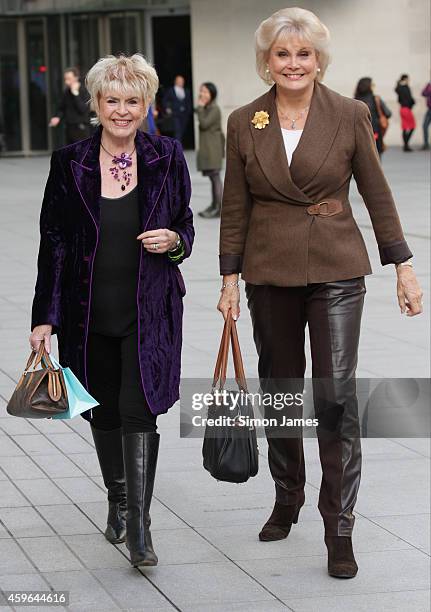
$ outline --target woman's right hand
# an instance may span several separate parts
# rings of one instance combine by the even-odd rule
[[[30,346],[33,351],[38,352],[41,342],[45,342],[45,349],[48,354],[51,350],[51,345],[52,325],[47,324],[45,325],[40,325],[35,327],[32,332],[29,338]]]
[[[238,320],[240,313],[240,294],[238,286],[231,286],[230,283],[234,283],[238,281],[238,275],[230,275],[224,277],[223,284],[230,284],[222,290],[220,299],[218,303],[217,308],[222,314],[225,320],[226,320],[230,309],[233,320]]]

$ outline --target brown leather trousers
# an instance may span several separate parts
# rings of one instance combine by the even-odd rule
[[[355,387],[355,374],[364,297],[366,291],[363,277],[340,281],[314,284],[303,287],[281,287],[246,284],[246,292],[253,325],[254,338],[259,358],[259,377],[264,391],[275,384],[279,388],[290,384],[290,390],[294,393],[302,390],[305,370],[305,328],[308,323],[311,344],[314,410],[322,425],[317,427],[320,459],[323,473],[318,506],[324,522],[326,535],[351,535],[354,522],[353,509],[356,501],[361,472],[361,446],[358,431],[358,414]],[[276,433],[267,431],[269,467],[275,483],[277,502],[289,505],[304,504],[305,468],[302,437],[277,437]],[[328,380],[334,382],[328,393],[327,386]]]

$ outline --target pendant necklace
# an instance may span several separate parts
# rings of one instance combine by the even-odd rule
[[[121,186],[121,190],[125,191],[126,187],[129,186],[132,175],[133,174],[127,170],[132,166],[132,157],[137,147],[134,147],[133,151],[129,154],[125,152],[121,153],[119,156],[111,154],[105,147],[101,141],[101,147],[106,153],[112,157],[112,162],[113,166],[109,169],[111,174],[114,179],[119,182],[124,182]]]
[[[309,109],[309,106],[306,107],[301,111],[299,113],[295,118],[289,117],[288,115],[281,112],[278,106],[277,107],[278,111],[281,118],[292,122],[290,128],[291,129],[295,129],[295,123],[304,116],[305,112]]]

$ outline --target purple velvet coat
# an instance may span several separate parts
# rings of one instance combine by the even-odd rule
[[[58,336],[59,356],[62,365],[70,367],[88,390],[86,354],[90,308],[93,264],[99,238],[101,182],[99,155],[102,129],[98,128],[93,137],[53,152],[50,171],[44,195],[40,219],[41,238],[38,259],[38,272],[32,310],[32,327],[43,324],[51,324]],[[139,356],[142,385],[151,411],[155,414],[165,413],[179,397],[182,333],[183,297],[185,293],[185,285],[177,263],[172,263],[166,254],[149,253],[141,245],[137,298]],[[141,232],[159,228],[168,228],[179,233],[184,242],[185,250],[184,259],[190,255],[194,236],[192,213],[189,204],[191,190],[189,174],[180,143],[167,137],[152,136],[138,131],[135,141],[137,157],[138,186]]]

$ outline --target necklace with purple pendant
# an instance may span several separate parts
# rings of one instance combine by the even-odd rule
[[[118,182],[122,182],[121,186],[121,190],[124,191],[129,186],[132,174],[129,169],[132,165],[132,157],[135,150],[136,146],[130,154],[124,152],[119,155],[115,155],[111,153],[106,149],[101,142],[101,147],[106,153],[112,157],[112,162],[113,166],[109,169],[112,177]]]

